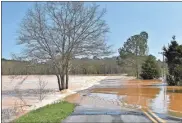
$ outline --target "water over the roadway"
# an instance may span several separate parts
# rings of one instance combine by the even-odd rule
[[[178,86],[163,86],[161,80],[119,80],[115,81],[117,80],[108,79],[110,80],[105,80],[100,82],[100,85],[94,86],[93,88],[89,89],[89,92],[90,96],[96,96],[100,98],[103,98],[106,102],[107,100],[118,101],[118,99],[121,103],[131,105],[135,107],[136,106],[143,108],[147,108],[160,115],[173,116],[178,117],[182,117],[182,87]],[[68,96],[67,100],[71,101],[76,100],[81,97],[77,93],[76,95],[72,95],[70,99]]]

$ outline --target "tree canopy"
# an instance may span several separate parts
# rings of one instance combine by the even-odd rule
[[[122,48],[119,48],[118,53],[119,51],[119,57],[117,59],[118,64],[126,67],[132,67],[130,68],[134,69],[135,73],[138,79],[140,66],[143,61],[143,60],[148,53],[148,47],[147,43],[148,37],[148,33],[144,31],[139,34],[134,35],[129,38],[128,38],[126,42],[124,42],[124,44]]]
[[[106,43],[105,37],[107,32],[110,30],[108,26],[103,18],[106,12],[106,9],[100,9],[99,5],[93,4],[86,4],[83,2],[37,2],[33,8],[29,9],[22,22],[19,31],[18,45],[19,44],[23,45],[25,50],[22,53],[22,57],[35,62],[43,62],[48,63],[53,68],[56,73],[55,75],[57,76],[59,89],[60,90],[68,88],[68,75],[71,65],[71,60],[76,57],[81,56],[81,57],[90,55],[94,55],[98,56],[103,55],[108,55],[110,52],[110,48]],[[66,79],[66,84],[64,83]]]

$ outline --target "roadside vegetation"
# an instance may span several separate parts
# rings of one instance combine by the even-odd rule
[[[148,51],[148,47],[147,43],[148,37],[148,33],[144,31],[139,34],[134,35],[128,38],[126,42],[125,41],[123,47],[119,48],[118,53],[119,51],[119,57],[117,59],[118,64],[125,68],[126,69],[131,68],[130,71],[134,71],[133,72],[132,74],[139,78],[139,76],[141,65],[145,59],[147,55]]]
[[[140,75],[142,79],[158,79],[159,78],[161,74],[160,73],[160,69],[156,61],[156,60],[155,56],[149,55],[144,63],[143,62],[141,69],[142,67],[141,74]]]
[[[178,44],[176,40],[175,36],[173,36],[172,39],[171,43],[166,47],[163,48],[165,57],[166,57],[166,62],[168,65],[168,69],[169,73],[166,77],[168,84],[169,85],[173,85],[171,86],[178,85],[182,85],[182,45]]]
[[[72,113],[74,109],[75,105],[64,101],[61,101],[61,102],[53,104],[48,105],[32,111],[28,113],[13,121],[13,122],[18,123],[26,123],[30,122],[39,123],[47,122],[54,123],[52,122],[56,123],[57,121],[57,123],[64,119]]]
[[[165,77],[168,84],[169,85],[182,85],[182,45],[178,44],[174,35],[172,38],[171,44],[169,44],[167,48],[164,46],[162,54],[165,57],[163,62],[160,62],[160,60],[156,60],[155,56],[149,55],[149,50],[147,42],[148,38],[149,37],[147,32],[144,31],[139,34],[134,35],[128,38],[127,40],[121,48],[119,48],[119,55],[117,58],[117,63],[124,69],[122,70],[127,70],[125,72],[135,76],[138,80],[141,76],[142,79],[156,79],[160,77]]]
[[[129,75],[136,76],[137,79],[141,78],[144,79],[152,79],[161,77],[160,72],[163,67],[167,69],[166,65],[165,63],[161,61],[156,59],[154,56],[150,55],[149,54],[149,48],[147,42],[148,42],[148,38],[149,36],[147,32],[143,31],[139,34],[137,34],[130,37],[127,40],[121,48],[119,48],[118,53],[119,51],[119,56],[117,57],[117,61],[118,65],[123,68],[123,71]]]

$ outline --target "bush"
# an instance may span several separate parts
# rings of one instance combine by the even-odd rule
[[[154,56],[150,55],[149,55],[145,62],[143,63],[141,68],[142,68],[140,76],[142,79],[156,79],[160,77],[160,69],[158,65]]]
[[[170,75],[167,75],[166,78],[167,82],[169,86],[173,86],[176,85],[175,79],[174,76]]]

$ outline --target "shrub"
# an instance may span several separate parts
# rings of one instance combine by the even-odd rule
[[[160,69],[158,65],[154,56],[150,55],[149,55],[145,62],[143,63],[141,68],[142,68],[140,76],[142,79],[156,79],[160,77]]]
[[[167,75],[166,78],[167,82],[169,86],[173,86],[176,85],[175,79],[174,76],[170,75]]]

